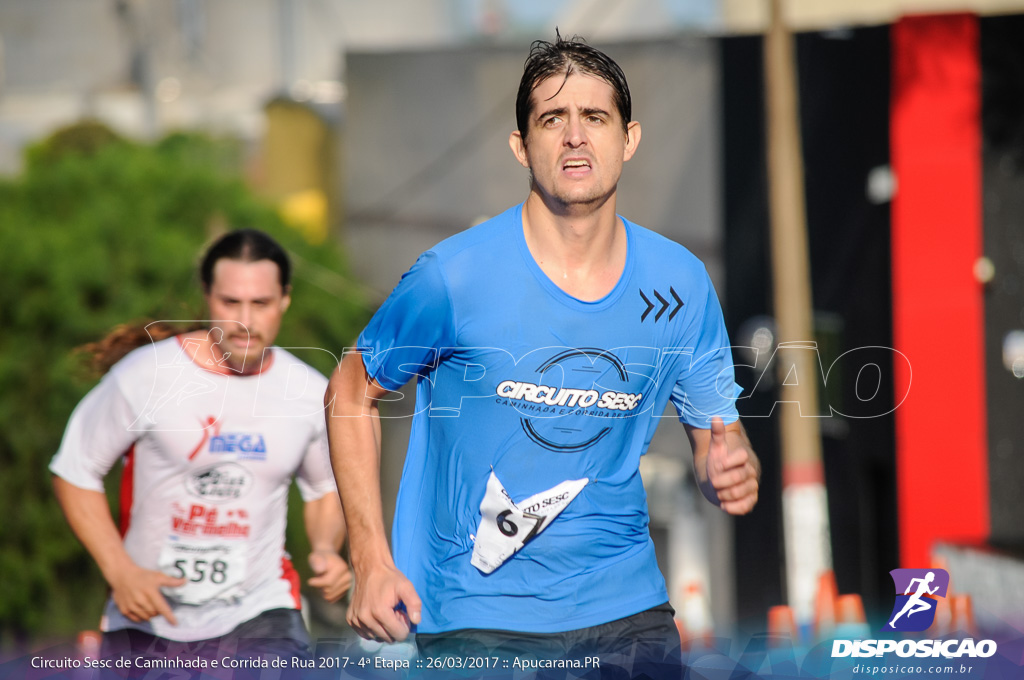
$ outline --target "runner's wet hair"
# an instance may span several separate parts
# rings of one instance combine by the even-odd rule
[[[563,74],[565,80],[574,73],[590,75],[605,81],[613,88],[613,101],[621,117],[624,131],[631,120],[631,96],[625,76],[618,64],[604,53],[586,44],[583,38],[575,35],[567,39],[562,38],[556,28],[556,39],[553,43],[541,40],[534,41],[526,61],[516,100],[516,116],[517,126],[522,138],[526,141],[532,107],[531,93],[545,79],[558,74]]]
[[[213,272],[216,262],[223,258],[250,263],[265,260],[271,260],[278,266],[280,283],[283,291],[287,293],[290,287],[291,265],[287,253],[277,242],[264,232],[249,228],[230,231],[213,243],[207,250],[200,263],[199,272],[203,289],[208,292],[213,282]]]

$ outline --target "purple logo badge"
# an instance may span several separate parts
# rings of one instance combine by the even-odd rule
[[[949,583],[949,573],[942,569],[894,569],[890,573],[895,585],[896,599],[888,624],[881,629],[908,632],[920,632],[930,627],[934,620],[938,597],[946,597]]]

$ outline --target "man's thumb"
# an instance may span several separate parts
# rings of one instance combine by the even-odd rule
[[[717,441],[725,437],[726,431],[723,420],[719,417],[713,417],[711,423],[711,434],[712,440]]]
[[[409,619],[412,624],[419,624],[421,620],[422,603],[419,597],[411,583],[406,583],[399,594]]]
[[[313,572],[318,575],[322,573],[326,570],[326,565],[323,556],[313,553],[315,554],[310,554],[308,562]]]

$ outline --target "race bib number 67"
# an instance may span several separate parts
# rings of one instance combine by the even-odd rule
[[[517,503],[513,501],[492,470],[488,481],[485,494],[480,506],[481,519],[477,530],[471,564],[485,574],[490,574],[534,537],[545,529],[579,493],[588,483],[589,479],[569,480]]]

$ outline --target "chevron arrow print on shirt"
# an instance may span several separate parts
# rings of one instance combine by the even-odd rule
[[[653,290],[653,296],[661,304],[654,318],[654,322],[657,323],[668,309],[671,303],[661,294],[657,290]],[[670,286],[669,292],[676,303],[670,312],[668,317],[668,321],[672,321],[684,304],[672,286]],[[658,306],[647,297],[641,288],[639,293],[644,302],[647,306],[641,316],[641,322],[644,322],[650,313]]]

